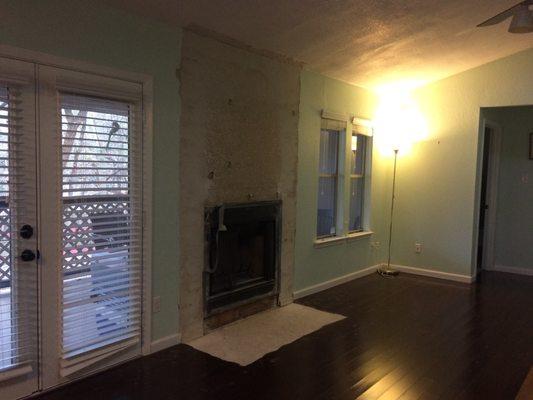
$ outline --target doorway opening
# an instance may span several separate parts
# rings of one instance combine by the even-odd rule
[[[482,142],[482,152],[480,184],[478,231],[476,266],[476,273],[480,273],[482,269],[492,269],[493,263],[494,244],[496,215],[499,159],[501,138],[501,128],[497,123],[484,119],[480,139]]]
[[[533,174],[533,106],[516,106],[482,108],[479,136],[479,143],[477,184],[478,214],[475,222],[477,239],[474,255],[476,259],[473,266],[478,272],[482,269],[526,275],[533,275],[533,249],[530,245],[533,241],[533,209],[530,202],[533,197],[533,188],[530,178]]]

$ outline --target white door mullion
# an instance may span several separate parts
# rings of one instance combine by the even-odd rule
[[[52,387],[58,384],[59,369],[57,357],[59,347],[58,334],[60,280],[58,269],[61,252],[61,240],[57,222],[59,218],[59,187],[60,183],[57,167],[59,157],[58,148],[59,133],[57,127],[57,113],[56,76],[52,68],[38,67],[38,86],[39,140],[40,204],[40,220],[41,280],[41,344],[42,388]]]

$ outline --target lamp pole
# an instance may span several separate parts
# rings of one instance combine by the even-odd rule
[[[394,165],[393,170],[392,193],[391,201],[390,220],[389,230],[388,247],[388,258],[386,267],[382,267],[377,270],[379,274],[384,277],[392,277],[397,276],[399,272],[390,267],[391,255],[392,234],[393,228],[393,216],[394,212],[395,192],[396,171],[397,167],[397,163],[398,149],[394,149]]]

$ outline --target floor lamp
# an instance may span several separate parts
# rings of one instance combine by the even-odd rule
[[[390,266],[391,256],[391,246],[392,240],[393,220],[394,211],[395,193],[395,187],[397,163],[398,149],[394,149],[394,165],[393,170],[392,193],[391,201],[390,220],[389,230],[388,247],[388,254],[387,265],[379,268],[378,271],[379,274],[384,277],[392,277],[397,276],[399,272]]]

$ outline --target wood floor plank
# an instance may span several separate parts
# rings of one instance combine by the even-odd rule
[[[176,400],[250,400],[297,399],[308,400],[430,400],[434,399],[467,400],[510,400],[515,398],[533,362],[533,278],[493,272],[483,272],[478,283],[470,285],[402,274],[397,279],[384,279],[376,275],[368,276],[301,299],[301,304],[344,315],[346,319],[327,326],[271,353],[250,365],[243,367],[217,359],[185,345],[179,345],[152,355],[138,359],[40,396],[39,400]]]
[[[531,368],[530,368],[529,372],[524,381],[517,396],[516,395],[516,400],[533,400],[533,367]]]

